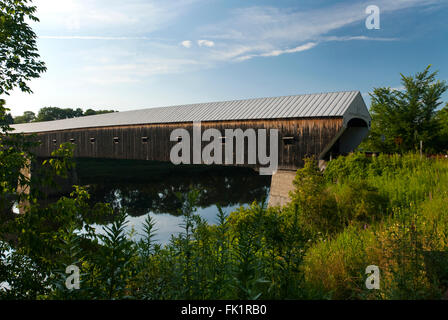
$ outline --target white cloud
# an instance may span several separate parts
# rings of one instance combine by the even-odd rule
[[[398,38],[378,37],[358,36],[330,36],[326,37],[320,37],[319,39],[323,41],[349,41],[356,40],[375,41],[397,41],[400,39]]]
[[[255,54],[239,56],[234,60],[241,62],[241,61],[245,61],[255,57],[276,57],[282,55],[282,54],[295,53],[304,51],[309,50],[313,48],[319,44],[315,42],[310,42],[303,45],[290,49],[285,49],[281,50],[279,49],[259,54]]]
[[[305,44],[291,49],[277,50],[261,54],[260,56],[266,57],[270,57],[277,56],[288,53],[293,53],[305,51],[313,48],[318,44],[314,42],[310,42]]]
[[[198,40],[197,42],[200,47],[212,47],[216,44],[212,41],[208,40]]]
[[[188,40],[184,40],[186,41],[182,41],[181,44],[183,47],[187,48],[191,48],[192,46],[192,41]]]

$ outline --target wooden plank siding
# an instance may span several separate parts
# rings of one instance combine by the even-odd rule
[[[163,161],[170,161],[170,150],[177,142],[170,142],[170,134],[174,129],[183,128],[189,131],[192,143],[193,137],[193,123],[183,123],[148,124],[77,129],[38,133],[38,138],[42,143],[35,153],[41,157],[48,157],[61,143],[68,142],[73,138],[76,146],[74,157],[82,158],[106,158]],[[263,120],[219,121],[201,122],[202,132],[210,128],[218,129],[224,137],[225,129],[240,129],[244,131],[248,129],[267,129],[267,141],[269,146],[269,129],[279,129],[279,169],[296,169],[302,166],[304,157],[315,155],[318,156],[337,134],[342,129],[343,123],[342,117],[332,118],[283,119]],[[283,137],[294,137],[295,141],[290,145],[284,144]],[[142,143],[142,137],[148,137],[147,143]],[[114,143],[115,136],[119,139],[119,143]],[[202,149],[208,142],[202,142]],[[91,137],[95,139],[94,143],[90,142]]]

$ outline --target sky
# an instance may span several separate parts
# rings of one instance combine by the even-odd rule
[[[448,23],[448,0],[372,0],[368,1],[278,0],[80,0],[34,0],[40,22],[30,24],[38,37],[38,51],[49,69],[40,77],[29,82],[34,94],[26,94],[16,91],[4,98],[13,115],[17,116],[28,110],[36,112],[43,107],[110,109],[121,111],[193,103],[351,90],[359,90],[369,105],[369,93],[376,87],[401,88],[400,74],[409,75],[421,71],[430,64],[439,71],[438,79],[448,80]],[[366,24],[368,5],[376,5],[380,10],[380,29],[367,29]]]

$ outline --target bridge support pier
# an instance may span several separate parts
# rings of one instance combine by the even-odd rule
[[[25,213],[29,205],[29,201],[27,200],[23,201],[21,201],[18,205],[20,215],[21,214]],[[26,167],[21,169],[21,174],[22,174],[29,179],[31,179],[31,175],[30,164],[29,161]],[[23,187],[19,185],[17,188],[17,193],[20,194],[20,193],[27,194],[27,196],[30,192],[30,187],[22,188]]]
[[[3,196],[0,200],[0,213],[4,216],[12,215],[13,209],[13,207],[16,202],[17,198],[17,194],[29,194],[29,188],[24,188],[18,184],[16,189],[16,193],[8,193],[4,195]],[[26,167],[22,168],[20,171],[21,174],[28,178],[32,177],[31,176],[31,173],[29,167],[29,162],[28,162]],[[29,204],[24,202],[20,204],[19,205],[19,210],[21,214],[22,212],[22,207],[27,205]]]
[[[73,185],[78,184],[78,177],[76,167],[75,169],[70,170],[67,178],[55,177],[55,182],[58,186],[57,188],[51,187],[45,187],[41,190],[45,196],[49,198],[62,196],[67,194],[73,191]],[[38,174],[40,165],[43,160],[39,159],[38,163],[32,163],[30,171],[29,166],[21,170],[21,173],[30,179],[32,178],[32,174]],[[28,201],[21,201],[18,206],[20,215],[26,212],[29,205]],[[22,189],[19,185],[16,192],[21,193],[29,194],[30,192],[29,186],[27,189]]]
[[[44,187],[42,191],[43,191],[46,196],[50,198],[53,197],[57,197],[65,195],[73,191],[73,185],[78,184],[78,176],[77,171],[75,166],[73,169],[69,170],[67,178],[60,177],[58,176],[54,177],[54,181],[58,187]],[[37,163],[33,163],[31,170],[31,174],[39,174],[41,164],[44,159],[38,159]]]
[[[289,192],[294,190],[293,181],[296,175],[296,171],[290,170],[279,170],[274,174],[272,175],[268,206],[283,206],[291,201],[289,194]]]

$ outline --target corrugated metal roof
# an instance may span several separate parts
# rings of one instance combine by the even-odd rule
[[[13,125],[17,132],[22,132],[26,133],[97,127],[159,123],[174,123],[200,121],[216,121],[291,118],[324,117],[343,117],[355,99],[361,96],[358,90],[342,92],[323,93],[241,100],[183,105],[167,107],[152,108],[91,116],[60,120]]]

